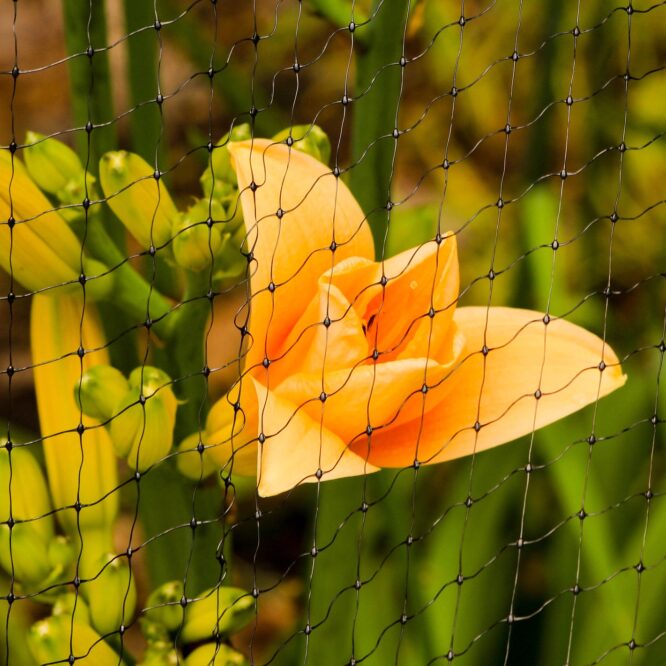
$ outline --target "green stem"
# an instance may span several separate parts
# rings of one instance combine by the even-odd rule
[[[149,284],[147,280],[134,270],[110,237],[103,220],[97,215],[91,212],[87,226],[85,246],[92,256],[98,259],[113,270],[115,279],[115,288],[112,296],[113,304],[120,307],[126,318],[136,324],[145,322],[147,315],[147,304],[150,304],[150,318],[154,320],[164,317],[171,309],[171,304],[162,294]],[[160,334],[166,331],[166,321],[157,324]]]
[[[70,58],[68,62],[70,79],[71,99],[75,123],[81,128],[90,120],[95,126],[105,123],[111,123],[114,118],[109,65],[106,51],[102,50],[107,44],[105,12],[105,3],[101,1],[89,4],[78,0],[63,0],[66,45]],[[79,152],[83,156],[89,155],[89,170],[94,172],[100,155],[116,146],[115,127],[111,124],[104,127],[96,127],[90,135],[90,154],[88,143],[88,138],[85,132],[77,132],[75,138]],[[92,57],[85,54],[90,45],[94,49]]]
[[[126,72],[129,83],[131,105],[136,107],[130,115],[130,125],[133,149],[151,164],[155,161],[155,154],[159,144],[161,123],[159,110],[156,104],[144,104],[149,99],[155,99],[158,93],[157,62],[157,51],[158,41],[153,30],[145,30],[132,35],[128,40],[128,59]],[[124,0],[125,26],[128,34],[142,27],[153,25],[155,18],[152,2],[138,2],[134,0]]]
[[[188,593],[196,593],[216,583],[219,570],[216,554],[220,528],[215,518],[217,489],[212,492],[187,482],[174,468],[175,458],[171,463],[155,467],[146,478],[141,489],[140,515],[148,535],[162,535],[150,545],[147,554],[153,584],[158,585],[169,580],[182,579],[187,569]],[[205,330],[210,317],[210,301],[206,297],[209,287],[209,275],[205,272],[188,275],[188,283],[182,304],[170,315],[162,332],[169,342],[168,350],[156,354],[156,360],[174,380],[174,390],[182,403],[179,408],[174,435],[175,444],[204,425],[207,411],[207,384],[203,375]],[[193,544],[185,536],[184,530],[168,531],[176,525],[187,525],[192,517],[193,496],[196,492],[195,518],[212,522],[197,528]]]
[[[351,22],[352,18],[357,25],[363,24],[368,21],[368,15],[359,7],[355,7],[353,17],[348,0],[310,0],[310,4],[316,12],[329,21],[337,27],[347,26]],[[363,37],[359,36],[359,41],[364,41]]]
[[[395,125],[401,87],[401,69],[398,64],[403,52],[403,35],[409,0],[374,0],[372,18],[366,26],[360,26],[357,31],[360,42],[356,50],[356,98],[353,102],[352,139],[352,156],[354,165],[350,173],[350,187],[367,216],[374,238],[377,257],[381,257],[388,227],[388,216],[384,208],[390,198],[395,141],[392,136]]]

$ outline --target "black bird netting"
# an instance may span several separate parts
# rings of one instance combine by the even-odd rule
[[[664,398],[660,386],[666,349],[666,2],[475,0],[121,0],[4,1],[0,7],[0,400],[0,588],[2,663],[118,665],[366,664],[666,664],[666,534]]]

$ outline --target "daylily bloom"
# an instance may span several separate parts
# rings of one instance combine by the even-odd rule
[[[245,372],[238,385],[212,409],[203,438],[207,453],[238,473],[257,474],[259,494],[266,496],[286,491],[301,483],[369,473],[381,468],[434,463],[465,456],[508,442],[572,413],[622,385],[625,380],[616,355],[604,341],[576,325],[532,311],[500,307],[455,307],[460,293],[456,236],[446,235],[381,262],[375,262],[372,235],[359,206],[342,181],[317,160],[285,146],[257,139],[228,145],[238,176],[249,247],[253,253]]]

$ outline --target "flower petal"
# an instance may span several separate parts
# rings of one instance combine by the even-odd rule
[[[303,305],[316,295],[318,278],[336,263],[350,256],[373,257],[374,250],[371,233],[360,207],[346,186],[326,166],[300,151],[292,150],[284,144],[256,139],[250,142],[230,143],[229,148],[237,173],[248,243],[255,260],[251,268],[251,312],[250,331],[253,341],[247,355],[247,367],[252,367],[261,362],[265,355],[273,356],[302,312]],[[271,282],[277,287],[275,293],[267,290]],[[330,247],[333,240],[338,246],[334,253]],[[252,182],[257,184],[256,190],[249,189]]]
[[[433,393],[441,392],[438,405],[423,417],[373,434],[369,453],[367,441],[353,447],[361,456],[366,455],[373,464],[384,466],[403,466],[411,464],[418,444],[418,459],[432,463],[456,458],[499,445],[531,432],[580,409],[623,385],[626,380],[614,351],[598,337],[580,327],[561,319],[553,319],[546,328],[541,313],[521,309],[467,307],[456,310],[455,321],[467,339],[460,363]],[[484,333],[488,352],[484,369]],[[474,430],[478,420],[480,431]]]
[[[288,490],[305,482],[317,482],[317,470],[322,471],[321,480],[327,480],[376,472],[377,468],[353,453],[338,435],[323,427],[319,419],[313,419],[298,405],[270,391],[262,383],[254,381],[260,408],[259,420],[261,432],[267,437],[260,446],[258,478],[258,493],[263,496],[271,496]]]
[[[363,323],[353,307],[339,289],[330,283],[330,279],[324,275],[318,282],[319,293],[313,298],[286,338],[276,360],[271,363],[270,372],[267,376],[271,387],[276,387],[288,377],[293,376],[296,371],[308,373],[321,373],[325,365],[327,371],[353,367],[369,358],[368,344],[363,327]],[[330,322],[327,327],[324,323],[327,317]]]
[[[365,432],[369,424],[374,429],[387,426],[406,413],[417,415],[421,413],[423,389],[441,383],[451,367],[426,358],[416,358],[395,360],[387,363],[365,364],[330,372],[314,374],[298,373],[285,380],[274,392],[292,404],[297,405],[313,419],[334,432],[347,443],[351,442]],[[320,397],[322,390],[327,394],[323,408]],[[436,397],[428,403],[433,407]],[[444,394],[438,391],[439,400]]]

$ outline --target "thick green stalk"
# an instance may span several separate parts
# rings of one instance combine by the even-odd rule
[[[350,187],[367,216],[374,237],[377,256],[381,256],[388,225],[388,217],[385,207],[390,198],[395,140],[392,136],[395,125],[401,87],[401,70],[399,62],[403,52],[403,38],[409,0],[375,0],[371,21],[357,29],[359,40],[356,44],[356,67],[355,98],[351,106],[353,110],[352,131],[352,157],[354,165],[350,173]]]
[[[74,120],[77,126],[84,127],[89,120],[96,126],[102,123],[107,123],[114,119],[109,65],[106,51],[100,49],[107,47],[107,39],[105,13],[105,3],[101,0],[91,3],[74,0],[63,0],[66,45],[70,58],[68,62],[70,79],[71,98]],[[89,171],[95,172],[100,155],[116,146],[115,129],[113,125],[105,127],[97,127],[90,133],[90,154]],[[79,155],[88,156],[88,138],[86,132],[78,132],[75,138]]]
[[[131,104],[135,107],[142,104],[130,114],[130,122],[133,150],[150,163],[154,162],[156,150],[159,144],[161,121],[157,104],[145,104],[145,102],[156,98],[158,93],[157,66],[157,51],[158,41],[154,30],[144,30],[130,36],[127,43],[128,48],[127,76],[129,83]],[[128,34],[147,26],[152,26],[155,20],[153,2],[138,2],[134,0],[124,0],[125,18],[125,27]]]

